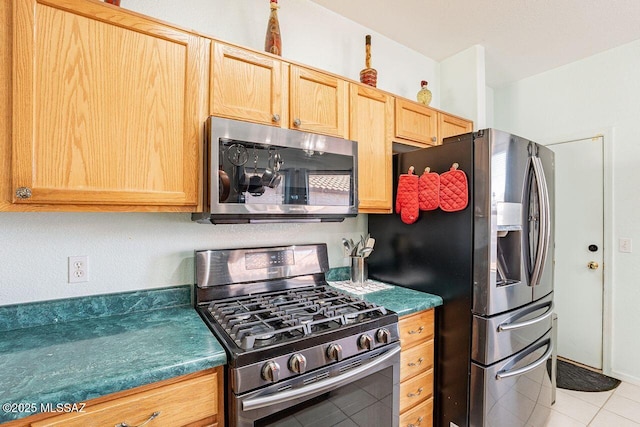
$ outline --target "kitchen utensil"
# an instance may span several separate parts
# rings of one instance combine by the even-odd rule
[[[219,202],[225,202],[229,196],[230,190],[230,180],[228,174],[223,170],[218,170],[219,180]]]
[[[264,187],[262,183],[262,177],[258,174],[257,170],[258,156],[256,151],[255,144],[253,148],[254,162],[254,170],[253,175],[249,178],[248,191],[251,195],[256,196],[260,196],[265,192]]]
[[[264,171],[262,175],[262,184],[271,188],[276,188],[279,184],[281,179],[278,171],[279,167],[274,161],[275,156],[270,146],[268,150],[268,162],[267,167]]]
[[[419,181],[418,176],[413,174],[414,170],[413,165],[409,169],[407,174],[401,174],[398,181],[395,211],[401,215],[401,220],[406,224],[411,224],[417,221],[419,214],[419,208],[418,185]]]
[[[373,250],[373,248],[362,248],[358,253],[358,255],[365,258],[368,257]]]
[[[346,238],[342,238],[342,241],[345,257],[351,256],[352,248],[349,242]]]
[[[455,212],[465,209],[468,204],[468,182],[466,174],[462,171],[458,170],[459,164],[454,162],[449,171],[441,174],[440,176],[439,199],[439,205],[441,210],[448,212]]]
[[[439,205],[439,195],[440,177],[438,173],[430,172],[430,168],[426,167],[419,179],[418,189],[419,201],[419,209],[422,211],[436,210]]]
[[[367,239],[366,246],[368,248],[374,249],[373,248],[375,244],[375,238],[368,237],[370,238]]]

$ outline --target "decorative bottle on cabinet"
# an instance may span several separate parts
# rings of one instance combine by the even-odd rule
[[[377,82],[377,70],[371,68],[371,35],[365,35],[365,68],[360,71],[360,82],[376,88]]]
[[[270,0],[270,5],[271,11],[268,22],[265,41],[265,51],[273,54],[282,56],[281,37],[277,12],[278,7],[277,0]]]
[[[421,80],[421,89],[417,94],[417,98],[418,102],[428,106],[430,103],[432,99],[432,93],[427,87],[428,82],[423,80],[422,82]]]

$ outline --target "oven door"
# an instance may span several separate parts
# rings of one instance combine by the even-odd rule
[[[229,419],[231,427],[320,426],[324,427],[339,425],[376,427],[397,427],[399,422],[399,380],[400,344],[396,343],[384,348],[366,353],[265,388],[238,396],[231,394]]]

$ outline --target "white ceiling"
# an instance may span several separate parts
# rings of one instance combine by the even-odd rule
[[[486,80],[488,85],[495,88],[529,76],[555,68],[640,38],[640,0],[394,0],[311,0],[329,9],[423,54],[439,62],[476,44],[485,46]]]

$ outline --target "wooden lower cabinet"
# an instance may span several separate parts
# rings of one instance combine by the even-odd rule
[[[72,412],[60,414],[39,414],[3,425],[3,427],[84,427],[121,426],[138,426],[143,424],[150,427],[224,427],[224,387],[222,366],[213,369],[117,393],[87,402],[81,412]]]
[[[433,395],[434,373],[434,309],[430,309],[401,318],[399,323],[401,344],[402,348],[400,374],[400,427],[421,426],[433,426]]]

